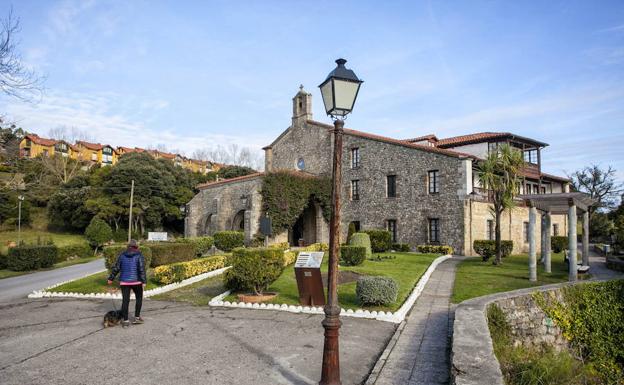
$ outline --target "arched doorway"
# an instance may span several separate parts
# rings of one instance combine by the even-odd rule
[[[317,203],[311,202],[297,220],[289,232],[289,240],[290,244],[296,246],[302,243],[304,245],[309,245],[316,242],[317,222],[316,224],[317,214]]]
[[[245,210],[240,210],[234,217],[232,221],[231,230],[238,231],[244,231],[245,227]]]
[[[213,218],[213,214],[208,214],[205,219],[200,220],[198,224],[197,225],[197,234],[200,236],[212,235],[214,231],[213,228],[212,222]]]

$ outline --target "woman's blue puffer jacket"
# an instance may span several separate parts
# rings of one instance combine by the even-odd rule
[[[145,261],[143,256],[138,249],[129,248],[118,256],[116,263],[112,267],[110,277],[109,275],[109,280],[113,281],[118,273],[120,276],[120,282],[139,282],[146,283],[146,276]]]

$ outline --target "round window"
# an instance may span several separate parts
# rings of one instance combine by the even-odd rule
[[[305,168],[305,162],[303,158],[299,158],[297,162],[297,168],[300,170],[304,170]]]

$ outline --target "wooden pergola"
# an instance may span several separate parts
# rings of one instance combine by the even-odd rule
[[[536,242],[535,237],[537,210],[541,211],[544,216],[541,234],[542,256],[546,273],[551,273],[551,215],[558,214],[568,214],[569,281],[576,281],[578,269],[577,264],[577,221],[578,211],[582,213],[583,236],[582,243],[582,266],[589,268],[589,208],[596,203],[588,194],[577,192],[570,192],[569,193],[535,194],[520,195],[519,198],[523,200],[529,208],[529,278],[532,282],[537,280]]]

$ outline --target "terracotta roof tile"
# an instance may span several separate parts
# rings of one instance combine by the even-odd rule
[[[406,142],[417,142],[426,140],[434,142],[438,142],[438,138],[433,134],[427,134],[429,135],[425,135],[409,139],[405,139]]]
[[[197,188],[201,190],[230,183],[242,181],[249,179],[251,179],[264,175],[263,171],[247,175],[228,179],[220,180],[221,181],[210,182],[198,185]]]
[[[84,141],[78,141],[77,140],[76,145],[85,147],[86,148],[92,150],[101,150],[103,146],[102,144],[98,143],[92,143]]]
[[[24,137],[30,139],[33,143],[44,146],[52,146],[58,142],[57,140],[39,137],[38,135],[34,134],[29,134]]]
[[[440,139],[437,141],[436,146],[443,148],[456,146],[482,142],[494,139],[515,138],[542,146],[547,146],[548,144],[507,132],[482,132],[480,133],[476,133],[452,137]]]

